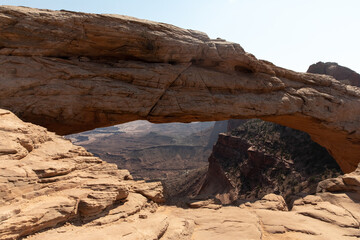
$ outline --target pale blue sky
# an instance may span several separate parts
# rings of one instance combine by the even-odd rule
[[[195,29],[205,32],[212,38],[220,37],[240,44],[246,51],[254,54],[257,58],[269,60],[277,65],[298,71],[306,71],[309,65],[318,61],[333,61],[350,68],[360,73],[360,0],[222,0],[185,0],[181,1],[161,0],[103,0],[99,1],[85,0],[0,0],[0,5],[13,5],[52,9],[61,9],[97,13],[110,13],[126,15],[173,24],[185,28]]]

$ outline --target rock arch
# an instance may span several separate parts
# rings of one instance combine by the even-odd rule
[[[360,89],[340,83],[330,76],[300,73],[278,67],[269,62],[256,59],[253,55],[246,53],[240,45],[220,39],[209,39],[207,35],[198,31],[182,29],[171,25],[115,15],[103,15],[58,11],[41,10],[19,7],[0,6],[0,107],[11,110],[24,120],[44,126],[60,134],[67,134],[125,122],[137,119],[146,119],[152,122],[180,122],[222,120],[232,118],[257,118],[282,124],[309,133],[314,140],[328,149],[345,173],[355,169],[360,160]]]

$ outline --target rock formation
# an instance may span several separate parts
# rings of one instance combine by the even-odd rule
[[[229,119],[226,135],[221,134],[209,159],[209,169],[200,194],[204,192],[220,197],[225,194],[231,195],[232,190],[233,199],[237,199],[239,194],[241,199],[261,198],[267,193],[275,192],[283,196],[288,202],[302,194],[314,193],[319,180],[340,174],[339,170],[333,160],[326,151],[311,141],[306,133],[301,132],[274,124],[254,119],[249,120],[239,119]],[[336,63],[327,63],[319,62],[310,66],[308,72],[329,75],[342,82],[358,86],[357,81],[360,80],[360,75],[348,68],[341,66]]]
[[[156,182],[149,183],[131,180],[131,176],[127,170],[120,170],[113,164],[106,163],[87,152],[81,147],[75,146],[69,141],[53,133],[48,132],[42,127],[23,122],[10,112],[5,110],[0,110],[0,164],[0,240],[19,239],[23,237],[30,240],[45,239],[53,240],[70,239],[110,239],[145,240],[152,239],[171,240],[178,239],[182,240],[235,239],[240,236],[244,239],[325,239],[334,240],[341,239],[350,240],[360,237],[359,220],[360,222],[359,167],[355,172],[320,182],[317,195],[311,195],[295,200],[293,209],[288,209],[282,197],[274,194],[269,194],[256,201],[242,203],[238,206],[221,206],[212,200],[192,202],[189,209],[156,204],[164,201],[160,184]]]
[[[108,213],[107,221],[112,222],[133,214],[139,211],[151,202],[160,203],[164,201],[161,184],[156,182],[148,183],[141,181],[133,181],[128,170],[119,170],[115,164],[109,164],[94,156],[81,147],[73,145],[70,141],[47,131],[43,128],[29,123],[24,123],[13,114],[8,111],[0,109],[0,187],[1,191],[0,198],[0,239],[16,239],[49,228],[54,227],[58,224],[76,220],[84,222],[97,218],[102,214]]]
[[[60,134],[68,134],[138,119],[146,119],[153,122],[179,122],[223,120],[233,118],[260,118],[307,132],[317,142],[328,149],[345,172],[353,171],[358,165],[360,153],[360,89],[345,85],[328,76],[294,72],[276,66],[266,61],[256,59],[253,55],[246,53],[240,45],[220,39],[210,40],[207,35],[198,31],[182,29],[171,25],[115,15],[103,15],[58,11],[42,10],[20,7],[0,6],[0,60],[2,67],[0,71],[0,107],[11,110],[22,119],[41,125]]]
[[[324,74],[332,76],[336,79],[344,83],[359,87],[360,87],[360,74],[359,74],[352,70],[346,67],[345,67],[333,62],[319,62],[315,64],[313,64],[308,68],[307,72],[310,73]]]
[[[237,128],[226,134],[220,134],[217,142],[214,146],[209,161],[209,166],[206,178],[199,193],[201,195],[205,194],[215,196],[222,201],[241,199],[258,199],[270,193],[275,193],[281,195],[290,205],[293,200],[301,196],[315,193],[317,185],[321,180],[338,176],[341,172],[334,159],[329,155],[327,151],[316,143],[312,142],[308,134],[272,123],[262,121],[258,119],[253,119],[245,121]],[[230,120],[232,126],[238,122]]]

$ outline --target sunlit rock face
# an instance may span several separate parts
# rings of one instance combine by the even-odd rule
[[[232,119],[228,121],[227,134],[221,134],[209,159],[209,167],[205,181],[200,193],[209,193],[213,195],[219,195],[218,199],[223,200],[220,196],[230,195],[233,201],[238,198],[243,199],[260,198],[269,193],[275,192],[283,196],[287,203],[290,203],[300,195],[311,194],[315,193],[319,181],[325,179],[338,176],[340,172],[336,163],[327,151],[312,141],[306,133],[256,119]],[[355,84],[360,75],[353,71],[336,63],[327,63],[319,62],[310,66],[308,71],[313,73],[330,75],[347,84]]]
[[[0,109],[0,187],[1,191],[0,198],[0,239],[18,239],[24,236],[76,219],[87,221],[97,218],[110,208],[121,206],[121,211],[114,213],[110,222],[132,214],[144,207],[148,200],[159,203],[164,201],[161,183],[155,182],[147,183],[143,181],[134,181],[128,170],[120,169],[114,164],[107,163],[87,152],[83,147],[75,146],[68,140],[51,132],[42,127],[23,122],[12,113],[6,110]]]
[[[146,119],[153,122],[182,122],[223,120],[233,118],[259,118],[277,123],[309,133],[313,140],[326,147],[339,164],[344,172],[350,172],[356,168],[360,154],[360,92],[358,88],[346,85],[329,76],[295,72],[275,66],[269,62],[256,59],[253,55],[246,53],[240,45],[219,39],[213,40],[203,33],[179,28],[171,25],[115,15],[102,15],[1,6],[0,11],[0,59],[2,66],[0,73],[0,107],[11,110],[22,119],[41,125],[60,134],[68,134],[139,119]]]

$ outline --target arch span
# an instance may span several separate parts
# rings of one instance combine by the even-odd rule
[[[156,123],[177,121],[182,122],[220,120],[235,118],[260,118],[307,132],[317,142],[327,148],[337,161],[345,173],[355,169],[360,160],[360,89],[342,84],[330,76],[300,73],[278,67],[269,62],[256,59],[253,55],[246,53],[240,45],[220,39],[209,39],[207,35],[198,31],[182,29],[171,25],[115,15],[102,15],[70,12],[66,11],[52,11],[18,7],[0,6],[0,107],[11,110],[24,120],[44,126],[60,134],[68,134],[105,126],[113,125],[137,119],[145,119]]]

